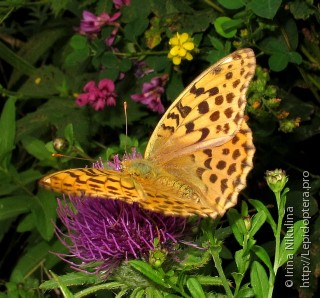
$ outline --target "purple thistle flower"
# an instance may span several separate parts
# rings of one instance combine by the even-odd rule
[[[164,107],[162,104],[161,100],[161,96],[164,92],[165,91],[164,87],[166,83],[168,78],[168,74],[164,74],[164,75],[157,77],[152,78],[150,82],[144,83],[142,89],[142,94],[137,94],[131,95],[131,98],[135,101],[139,102],[147,106],[151,110],[159,113],[163,113],[164,111]]]
[[[187,218],[166,216],[159,213],[143,210],[136,203],[130,204],[120,201],[95,198],[88,198],[70,197],[70,204],[63,200],[58,200],[58,207],[57,212],[59,217],[67,230],[66,234],[56,227],[56,233],[61,241],[69,250],[70,254],[56,254],[61,258],[70,264],[73,269],[89,273],[100,274],[102,278],[106,278],[109,274],[123,262],[132,259],[142,259],[147,260],[150,252],[154,249],[154,240],[158,237],[160,247],[165,248],[168,253],[172,252],[177,242],[185,238],[187,222]],[[113,168],[119,168],[120,161],[118,157],[115,157],[114,162],[110,164]],[[135,151],[125,156],[126,159],[131,158],[136,158],[140,155]],[[101,160],[94,164],[94,167],[104,168]],[[75,262],[74,258],[80,260]]]
[[[89,104],[97,111],[102,109],[106,106],[116,106],[116,101],[115,97],[118,95],[114,92],[115,86],[113,81],[109,79],[103,79],[98,83],[98,87],[94,81],[90,81],[85,85],[83,89],[86,93],[79,94],[77,98],[76,97],[76,102],[79,106],[83,106]]]

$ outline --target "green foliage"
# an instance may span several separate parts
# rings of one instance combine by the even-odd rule
[[[118,9],[111,0],[93,0],[37,1],[25,0],[21,1],[1,1],[0,10],[1,29],[0,54],[1,63],[0,170],[0,236],[1,244],[0,277],[4,292],[0,297],[53,297],[57,289],[66,297],[81,297],[94,293],[111,296],[116,291],[118,297],[210,297],[214,295],[226,295],[230,297],[270,297],[287,291],[284,278],[287,268],[294,264],[292,291],[297,291],[302,283],[303,266],[307,252],[317,251],[319,246],[319,220],[318,203],[320,184],[318,141],[320,129],[319,105],[320,101],[320,15],[317,2],[312,0],[248,0],[160,1],[134,0]],[[55,225],[64,229],[57,219],[55,194],[39,189],[37,182],[46,173],[56,170],[85,166],[100,158],[105,162],[115,155],[129,152],[133,146],[142,154],[148,139],[160,116],[146,106],[131,99],[131,95],[142,93],[143,84],[155,77],[168,75],[161,101],[166,108],[201,71],[236,48],[252,47],[256,54],[258,67],[247,95],[247,112],[256,150],[254,169],[249,176],[247,188],[241,197],[242,203],[231,209],[221,221],[204,220],[196,226],[192,238],[177,246],[174,258],[160,246],[150,252],[149,260],[134,260],[124,263],[104,280],[97,276],[73,271],[52,252],[68,253],[54,233]],[[90,106],[78,106],[75,100],[89,81],[97,83],[103,79],[110,79],[115,83],[116,104],[97,111]],[[170,49],[169,39],[177,33],[188,33],[196,47],[191,61],[185,60],[175,67],[167,56]],[[290,178],[288,182],[290,190],[275,191],[276,203],[271,200],[263,176],[266,171],[277,167],[285,168]],[[96,15],[122,13],[116,19],[96,31],[85,34],[78,30],[85,10]],[[309,256],[311,274],[308,288],[300,288],[300,295],[311,298],[317,290],[317,274],[320,261],[318,253]],[[284,223],[291,209],[294,216],[292,231]],[[127,105],[128,137],[123,109],[124,101]],[[286,240],[292,237],[293,244],[289,250]],[[52,157],[57,153],[67,155],[62,157]],[[279,288],[273,288],[276,281]]]

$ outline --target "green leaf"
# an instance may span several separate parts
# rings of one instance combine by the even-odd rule
[[[217,33],[226,38],[231,38],[235,36],[237,31],[238,30],[233,28],[237,28],[240,23],[242,23],[242,20],[232,20],[231,18],[227,17],[218,17],[214,22],[214,26],[217,32]]]
[[[276,234],[276,224],[271,214],[267,208],[261,201],[257,200],[249,199],[250,204],[254,206],[258,212],[264,212],[266,215],[267,216],[266,221],[268,222],[272,229],[274,234]]]
[[[5,175],[1,175],[0,173],[0,182],[1,180],[0,189],[0,196],[9,196],[13,193],[18,190],[22,190],[25,191],[29,184],[40,178],[42,176],[39,171],[31,169],[25,171],[20,173],[16,173],[14,169],[10,168],[10,171]]]
[[[241,213],[242,217],[247,217],[249,215],[248,210],[248,204],[244,201],[242,201],[241,204]]]
[[[70,46],[74,49],[79,50],[86,49],[88,46],[87,37],[84,36],[79,34],[77,34],[73,36],[72,37],[70,40]]]
[[[27,152],[31,155],[35,157],[39,160],[44,160],[49,159],[51,158],[51,154],[46,148],[46,147],[45,143],[38,139],[30,136],[26,136],[22,139],[22,143]]]
[[[238,293],[235,297],[238,298],[242,298],[246,297],[249,298],[254,297],[254,292],[252,288],[250,288],[248,283],[246,284],[244,284],[240,289]]]
[[[59,26],[52,26],[51,28],[47,28],[43,30],[37,30],[34,35],[29,35],[26,43],[24,43],[18,53],[19,56],[26,61],[31,65],[35,65],[36,63],[48,54],[60,39],[64,37],[69,34],[69,30],[66,30],[65,25],[61,25]],[[21,71],[18,69],[14,70],[10,78],[9,87],[14,86],[14,84],[18,82],[22,75]],[[35,69],[35,72],[29,74],[31,75],[36,75],[39,71],[39,69]]]
[[[222,286],[223,284],[220,277],[206,276],[200,275],[196,275],[195,277],[201,285],[209,285]]]
[[[0,41],[0,58],[7,62],[9,64],[15,69],[19,71],[24,74],[29,75],[29,76],[35,74],[36,70],[31,64],[16,54],[11,50],[4,44]]]
[[[228,9],[238,9],[242,7],[244,7],[244,2],[241,0],[218,0],[218,3],[222,6]]]
[[[302,220],[295,222],[293,226],[289,227],[287,226],[288,230],[281,242],[280,249],[280,255],[279,259],[278,266],[279,267],[286,263],[290,258],[291,260],[293,256],[298,250],[301,246],[303,242],[304,238],[304,234],[309,228],[309,227],[305,225],[303,220]]]
[[[280,6],[282,1],[280,0],[251,0],[253,1],[249,2],[247,8],[252,9],[253,12],[257,15],[263,18],[269,19],[273,19],[273,18],[276,14]]]
[[[159,271],[153,268],[148,264],[142,261],[138,260],[132,260],[128,262],[133,268],[137,270],[151,280],[159,285],[160,285],[166,288],[170,288],[170,285],[165,282],[164,279],[165,275]]]
[[[244,222],[241,215],[238,211],[233,208],[230,208],[227,214],[227,217],[231,227],[234,235],[236,239],[240,245],[243,245],[243,235],[247,234],[247,230],[245,226]]]
[[[269,269],[269,270],[273,270],[273,267],[269,256],[267,252],[263,247],[256,245],[255,244],[252,248],[252,250],[264,263]]]
[[[289,53],[289,58],[290,62],[294,63],[298,65],[301,64],[303,60],[301,55],[299,54],[301,53],[295,52],[289,52],[288,55]]]
[[[271,69],[274,71],[280,72],[286,68],[289,62],[289,58],[287,54],[285,53],[278,52],[272,55],[271,55],[268,61],[268,63]]]
[[[75,297],[63,282],[58,275],[57,275],[52,272],[51,273],[52,277],[53,275],[54,280],[56,280],[62,293],[64,298],[73,298]]]
[[[55,194],[52,193],[45,190],[40,190],[37,197],[35,198],[34,202],[31,206],[31,209],[35,225],[37,229],[41,235],[44,239],[49,241],[52,237],[54,233],[54,224],[56,217],[56,211],[57,203],[55,198]]]
[[[162,298],[164,297],[161,292],[157,289],[152,287],[147,287],[145,290],[145,297],[148,298]]]
[[[59,278],[61,282],[67,286],[79,286],[87,284],[96,284],[100,282],[101,282],[100,278],[96,275],[89,274],[81,272],[74,272],[63,275],[60,275]],[[41,289],[46,290],[50,290],[54,289],[58,287],[58,283],[55,279],[51,279],[42,283],[39,287]],[[113,282],[115,283],[109,283],[107,284],[113,287],[111,288],[117,288],[123,286],[123,284],[118,282]]]
[[[192,296],[192,297],[199,298],[205,298],[206,296],[203,290],[201,285],[197,279],[192,277],[187,280],[187,286]]]
[[[135,20],[141,18],[147,18],[151,11],[151,1],[147,0],[131,0],[131,2],[129,6],[123,6],[121,10],[122,11],[122,15],[121,20],[126,23],[130,23]]]
[[[35,269],[39,267],[42,262],[44,262],[49,250],[49,246],[45,241],[38,243],[31,247],[29,247],[24,255],[20,256],[17,264],[12,272],[10,279],[12,281],[19,282],[23,282],[27,275],[34,271]]]
[[[65,60],[65,65],[68,67],[77,66],[83,62],[87,59],[88,59],[90,53],[89,48],[82,48],[84,49],[79,49],[75,50],[68,55]]]
[[[130,298],[142,298],[144,295],[145,294],[145,290],[143,288],[139,287],[135,287],[130,296]]]
[[[259,212],[253,216],[251,223],[251,228],[249,232],[249,237],[252,238],[258,231],[264,223],[266,221],[267,217],[267,215],[263,212],[265,211],[261,211]]]
[[[127,24],[124,29],[125,36],[128,40],[133,42],[137,40],[139,36],[143,34],[144,32],[148,27],[149,23],[149,19],[147,18],[141,18],[141,17]]]
[[[237,250],[235,254],[235,261],[238,269],[238,273],[242,275],[245,274],[245,273],[249,267],[250,263],[250,254],[243,255],[245,254],[244,250]]]
[[[269,284],[268,277],[264,268],[259,262],[255,261],[254,261],[251,268],[250,277],[251,285],[255,294],[255,298],[262,298],[267,297],[267,296],[269,289]]]
[[[6,220],[10,218],[13,218],[21,214],[26,213],[30,211],[30,206],[31,202],[30,200],[30,196],[24,195],[20,195],[18,196],[12,196],[5,198],[0,199],[0,221],[2,220]]]
[[[280,35],[280,38],[284,40],[282,41],[287,44],[289,44],[288,50],[293,51],[294,51],[297,49],[299,42],[299,34],[296,22],[294,19],[290,18],[285,22],[285,23],[283,27],[284,32]],[[285,38],[284,36],[285,34]]]
[[[225,49],[224,44],[220,41],[221,40],[213,36],[209,35],[208,37],[212,46],[216,49],[220,51],[224,51]],[[218,60],[218,59],[219,58],[215,59]],[[221,57],[223,57],[222,55]]]
[[[307,19],[316,12],[316,7],[313,7],[311,2],[313,2],[314,1],[297,0],[293,0],[295,1],[291,1],[288,3],[290,11],[293,15],[295,19],[301,19],[305,20]]]
[[[40,135],[47,131],[51,123],[57,130],[57,137],[61,137],[64,136],[64,129],[69,123],[73,123],[73,127],[78,129],[74,133],[77,140],[82,143],[86,141],[88,136],[89,130],[88,116],[86,110],[75,107],[74,101],[66,98],[50,98],[49,100],[35,111],[28,114],[17,121],[17,135],[16,139],[20,141],[24,137],[27,135],[31,135],[40,138]]]
[[[11,97],[6,102],[1,113],[0,124],[1,137],[0,138],[0,167],[4,170],[8,170],[9,165],[11,157],[11,153],[14,148],[15,142],[16,129],[15,116],[15,98]]]

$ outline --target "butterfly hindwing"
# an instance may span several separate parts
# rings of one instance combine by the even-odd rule
[[[135,180],[129,175],[125,173],[102,169],[88,168],[80,168],[78,169],[71,169],[53,173],[41,179],[39,183],[42,187],[65,194],[83,197],[97,197],[115,199],[120,199],[129,203],[137,202],[141,199],[137,190],[137,186]]]
[[[237,197],[239,193],[246,185],[246,176],[253,166],[252,161],[255,149],[252,140],[251,131],[246,122],[242,122],[239,132],[229,141],[219,146],[213,148],[196,151],[188,155],[175,158],[165,165],[165,169],[172,173],[186,184],[197,191],[200,199],[198,204],[203,206],[211,210],[211,214],[219,215],[223,215],[227,209],[236,204]],[[191,166],[185,167],[186,162]]]

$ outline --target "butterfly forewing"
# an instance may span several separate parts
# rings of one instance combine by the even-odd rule
[[[252,49],[244,49],[233,53],[222,59],[198,76],[180,95],[167,111],[159,122],[150,139],[145,154],[145,158],[149,158],[155,160],[161,164],[168,162],[173,158],[177,156],[187,154],[197,149],[212,148],[228,141],[232,138],[239,129],[243,119],[246,102],[245,94],[250,81],[254,75],[255,67],[255,57]]]

